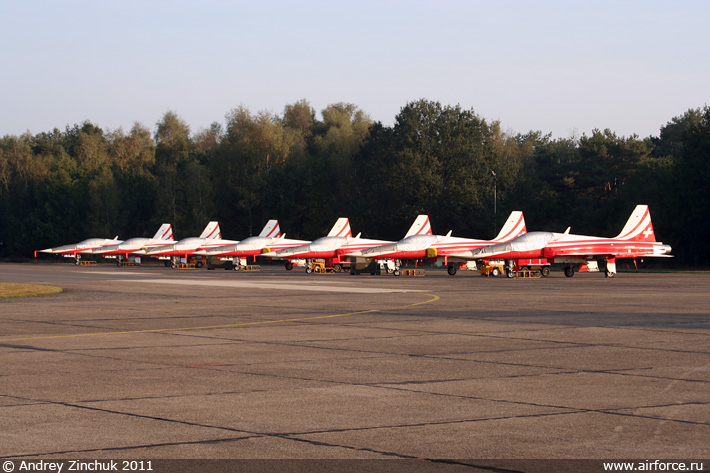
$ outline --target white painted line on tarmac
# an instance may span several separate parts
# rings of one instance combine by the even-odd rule
[[[279,283],[259,282],[194,279],[152,279],[130,280],[117,279],[113,281],[128,282],[133,282],[143,284],[158,284],[177,285],[200,286],[254,289],[281,290],[355,293],[372,294],[383,293],[424,292],[419,290],[399,289],[373,288],[349,286],[338,286],[319,284],[297,284]]]

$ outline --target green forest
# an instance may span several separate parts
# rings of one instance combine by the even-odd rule
[[[224,238],[241,239],[259,232],[267,219],[279,219],[282,232],[293,238],[313,239],[324,236],[338,217],[349,217],[354,234],[383,239],[400,240],[417,214],[430,214],[434,233],[490,240],[512,209],[524,211],[528,231],[542,230],[604,236],[616,236],[636,204],[649,204],[657,239],[671,245],[676,259],[661,262],[667,267],[707,267],[710,160],[710,107],[690,109],[661,126],[657,137],[619,136],[608,128],[573,138],[555,139],[541,131],[513,134],[504,132],[499,121],[488,121],[472,111],[423,99],[403,105],[392,126],[372,121],[367,113],[351,103],[335,103],[320,111],[320,120],[307,100],[302,100],[285,106],[282,115],[236,107],[209,128],[194,132],[178,114],[168,110],[152,129],[136,122],[130,130],[105,130],[90,121],[46,132],[0,138],[0,257],[6,260],[31,258],[34,250],[78,241],[91,237],[122,238],[152,235],[162,222],[172,223],[177,239],[198,235],[209,220],[219,220]]]

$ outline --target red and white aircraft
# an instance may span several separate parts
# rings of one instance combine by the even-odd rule
[[[172,226],[164,222],[152,238],[140,237],[132,238],[121,243],[97,248],[90,252],[94,254],[109,255],[115,255],[117,258],[117,265],[122,266],[124,257],[127,262],[129,259],[136,264],[140,264],[140,255],[144,255],[148,249],[166,245],[174,242]]]
[[[217,256],[231,258],[234,270],[238,270],[246,265],[246,259],[249,255],[255,257],[265,252],[276,251],[295,246],[306,244],[310,242],[304,240],[286,239],[285,234],[281,234],[278,220],[269,220],[258,236],[251,236],[235,244],[222,246],[210,249],[195,251],[195,255]]]
[[[349,258],[340,258],[349,253],[383,244],[392,243],[387,241],[360,238],[360,234],[353,238],[348,218],[339,218],[327,236],[318,239],[306,244],[275,251],[265,252],[261,256],[283,259],[306,259],[306,271],[311,272],[310,259],[325,259],[327,267],[333,267],[337,271],[342,270],[344,264],[350,264]]]
[[[221,239],[221,233],[219,223],[215,221],[210,221],[202,233],[199,237],[191,237],[183,239],[175,243],[161,246],[146,250],[144,254],[148,256],[168,256],[172,257],[172,266],[174,267],[180,262],[187,263],[188,256],[193,254],[197,251],[225,245],[238,243],[234,240],[225,240]],[[199,267],[203,264],[199,263],[196,265]]]
[[[411,229],[403,239],[395,243],[349,253],[348,256],[356,256],[381,259],[396,259],[393,275],[400,275],[401,259],[417,259],[428,258],[434,260],[443,260],[448,266],[448,272],[452,275],[456,274],[459,265],[455,264],[466,260],[453,257],[457,253],[489,245],[493,243],[508,241],[526,232],[526,226],[522,211],[514,211],[510,215],[497,237],[492,241],[453,237],[450,232],[446,235],[433,235],[428,215],[420,215],[417,219],[425,219],[425,226],[419,231],[412,233]]]
[[[543,232],[530,232],[508,242],[485,247],[455,256],[473,259],[506,259],[506,274],[512,278],[515,260],[540,258],[547,260],[547,263],[565,263],[564,273],[568,278],[574,275],[576,265],[588,265],[590,269],[597,266],[597,260],[606,260],[606,277],[613,277],[616,273],[616,259],[643,257],[670,257],[671,246],[656,241],[648,205],[637,205],[620,234],[613,238],[596,237],[570,234],[569,227],[565,233]]]
[[[97,248],[122,243],[122,240],[118,240],[118,235],[114,239],[90,238],[74,244],[70,244],[52,248],[35,251],[35,258],[38,251],[44,253],[59,254],[65,257],[70,257],[75,259],[75,264],[78,265],[83,254],[87,254],[92,252],[92,250]]]

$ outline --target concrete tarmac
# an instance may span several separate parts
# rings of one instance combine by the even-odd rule
[[[710,458],[710,274],[663,274],[621,273],[611,280],[598,273],[531,279],[486,278],[468,271],[450,277],[445,271],[428,271],[426,278],[337,274],[313,275],[272,267],[253,272],[173,270],[158,266],[123,268],[107,265],[81,267],[65,264],[1,264],[0,282],[22,282],[62,286],[64,293],[45,297],[0,300],[0,457],[8,459],[76,458],[183,459],[379,459],[386,458],[517,459]]]

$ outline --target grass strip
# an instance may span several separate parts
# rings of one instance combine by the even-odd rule
[[[0,283],[0,299],[4,299],[26,297],[30,297],[54,294],[60,293],[63,289],[59,287],[32,284],[12,283]]]

